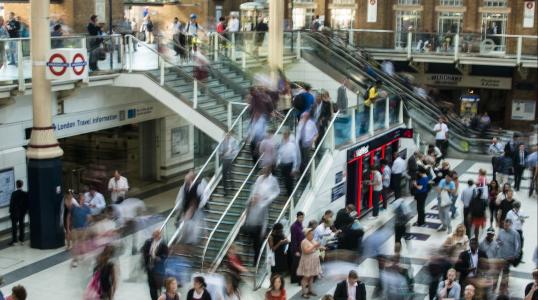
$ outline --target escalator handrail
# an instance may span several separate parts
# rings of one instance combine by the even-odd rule
[[[221,146],[224,139],[218,143],[218,144],[209,157],[206,161],[198,171],[193,181],[193,183],[197,182],[204,171],[209,164],[219,152]],[[233,123],[227,133],[230,134],[234,131],[237,124],[242,121],[244,115],[248,113],[249,106],[247,104],[243,109],[239,115]],[[176,201],[176,204],[163,223],[160,228],[161,233],[166,225],[177,211],[178,207],[181,207],[182,201]],[[178,191],[178,195],[176,198],[180,196]],[[217,170],[214,171],[217,172]]]
[[[463,140],[469,142],[475,142],[479,143],[490,142],[490,139],[472,138],[471,140],[467,137],[466,137],[454,130],[451,130],[451,135],[456,137],[461,140]],[[316,39],[309,36],[306,36],[306,38],[309,38],[316,43],[320,47],[322,47],[334,53],[336,52],[335,50],[323,45],[317,40]],[[361,73],[361,75],[367,76],[368,78],[372,78],[369,74],[365,74],[364,71],[361,70],[353,65],[352,66]],[[435,121],[430,114],[426,114],[425,118],[429,118],[431,120]],[[394,93],[395,92],[391,89],[394,87],[388,85],[389,89],[388,90]],[[404,91],[399,90],[407,96],[409,96],[409,94]],[[406,105],[405,108],[408,112],[410,110],[409,109]],[[435,111],[430,111],[430,113],[435,114]],[[410,99],[414,99],[411,97],[406,97],[406,98]],[[353,59],[354,57],[347,54],[349,56]],[[433,130],[429,129],[430,133]],[[410,102],[410,104],[414,104],[412,103]],[[423,107],[420,108],[424,109]],[[416,100],[414,102],[416,103]]]
[[[224,218],[239,196],[243,191],[243,189],[252,175],[256,170],[258,165],[263,157],[263,153],[258,159],[243,182],[230,202],[222,214],[207,238],[202,254],[201,270],[203,270],[204,265],[207,251],[212,238],[216,231],[219,227],[222,222]],[[292,117],[295,110],[292,107],[288,112],[283,120],[280,124],[274,134],[276,136],[287,122],[288,118]],[[221,254],[220,250],[213,262],[214,263]],[[226,244],[230,238],[229,234],[224,244]]]
[[[322,148],[326,139],[330,132],[333,128],[335,121],[338,117],[340,111],[337,111],[334,115],[326,130],[326,131],[315,150],[304,170],[301,176],[297,181],[293,190],[291,194],[288,198],[281,211],[279,215],[276,219],[274,223],[280,222],[291,203],[291,201],[294,201],[295,194],[301,184],[320,149]],[[256,280],[259,270],[262,255],[260,254],[257,259],[255,267],[254,288],[257,289],[258,287]],[[272,232],[272,229],[264,240],[260,248],[263,252],[268,243],[269,238]]]
[[[360,57],[361,60],[373,67],[372,71],[378,76],[382,78],[386,81],[391,81],[395,85],[397,85],[399,89],[403,89],[408,91],[409,95],[413,95],[413,91],[412,91],[406,86],[401,82],[401,77],[397,73],[397,78],[395,78],[377,70],[378,66],[375,65],[369,61],[364,59]],[[456,128],[460,130],[466,131],[471,130],[475,135],[479,135],[480,133],[478,130],[470,128],[459,123],[458,120],[449,115],[445,115],[449,120],[451,124],[452,129]],[[370,54],[370,52],[364,48],[349,44],[343,40],[340,36],[333,34],[332,37],[327,37],[330,38],[340,40],[346,47],[354,50],[358,52]],[[429,106],[430,109],[435,111],[439,114],[443,114],[441,110],[435,105],[427,101],[422,101],[418,100],[422,105]],[[496,136],[503,136],[502,132],[496,132],[491,130],[487,130],[489,138]],[[408,97],[413,101],[418,101],[413,97]],[[362,31],[360,30],[352,30],[355,31]]]

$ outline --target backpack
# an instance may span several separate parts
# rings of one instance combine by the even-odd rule
[[[294,97],[292,103],[293,107],[299,111],[303,112],[306,108],[307,103],[305,102],[307,101],[306,98],[305,92],[299,94]]]
[[[473,197],[469,205],[469,210],[471,214],[471,216],[476,217],[484,217],[485,215],[485,211],[487,207],[487,201],[483,199],[482,194],[483,193],[482,189],[478,188],[479,189],[475,189],[473,193]]]

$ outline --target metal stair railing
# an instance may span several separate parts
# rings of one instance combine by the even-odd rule
[[[258,165],[263,157],[263,153],[256,162],[236,193],[219,219],[217,223],[209,235],[206,242],[202,255],[202,260],[201,269],[203,272],[206,259],[207,250],[215,233],[230,209],[235,203],[245,187],[247,183],[256,170]],[[209,269],[210,272],[214,272],[226,254],[231,244],[235,239],[246,217],[246,213],[244,210],[235,225],[234,225],[215,258],[211,263]],[[295,111],[293,108],[289,110],[277,129],[274,135],[277,136],[286,123],[290,120],[294,120],[295,116]]]
[[[200,169],[196,171],[196,175],[192,183],[194,183],[201,179],[204,174],[210,170],[212,163],[214,164],[213,167],[214,173],[208,185],[208,189],[212,192],[215,188],[221,176],[222,168],[219,156],[219,151],[223,141],[221,140]],[[175,228],[175,221],[173,217],[177,214],[179,209],[183,204],[180,192],[178,192],[175,205],[163,223],[160,228],[161,233],[164,233],[164,236],[171,235],[166,240],[168,240],[168,246],[172,245],[182,231],[183,226],[183,222],[180,222],[179,226]],[[244,123],[249,114],[248,111],[249,106],[245,106],[233,123],[227,133],[237,140],[244,143],[245,134],[244,129]],[[170,226],[174,226],[170,229],[172,232],[167,231]]]
[[[307,174],[310,174],[310,180],[316,172],[316,160],[320,160],[326,152],[321,153],[320,150],[323,149],[330,152],[334,151],[334,124],[340,113],[338,110],[334,115],[327,128],[325,133],[317,146],[300,177],[295,184],[294,189],[283,207],[279,215],[274,223],[281,222],[288,212],[288,220],[289,220],[296,202],[300,199],[302,195],[297,195],[299,188],[305,179]],[[272,231],[270,231],[262,244],[260,250],[260,254],[257,260],[254,273],[254,290],[260,288],[265,278],[270,271],[269,267],[265,258],[265,251],[268,246],[268,242]],[[329,144],[326,148],[325,146],[325,141]]]

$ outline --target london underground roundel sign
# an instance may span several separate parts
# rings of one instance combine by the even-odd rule
[[[67,70],[67,69],[70,65],[64,55],[63,55],[59,53],[54,53],[56,54],[51,55],[46,65],[49,68],[50,72],[56,76],[62,76]]]
[[[84,71],[87,64],[87,63],[83,55],[79,53],[78,53],[74,55],[73,58],[71,65],[73,72],[77,75],[82,75]]]

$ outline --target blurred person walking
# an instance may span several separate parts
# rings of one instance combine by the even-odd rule
[[[498,172],[500,175],[500,180],[499,182],[501,185],[506,183],[510,184],[510,175],[514,174],[514,166],[513,159],[510,152],[506,151],[505,151],[503,156],[499,159],[498,160]]]
[[[95,186],[90,186],[89,191],[84,194],[85,200],[86,205],[90,208],[92,215],[96,215],[102,212],[103,210],[106,206],[106,202],[103,195],[97,191]]]
[[[141,249],[144,267],[147,273],[147,280],[150,292],[151,300],[158,300],[163,284],[163,277],[165,269],[165,265],[164,264],[169,254],[169,250],[167,244],[162,239],[160,230],[155,230],[150,239],[146,240]]]
[[[304,230],[305,235],[305,239],[301,243],[301,256],[297,270],[297,275],[302,276],[301,285],[302,289],[301,296],[306,299],[310,298],[310,296],[317,296],[313,289],[313,282],[314,278],[320,275],[321,271],[320,260],[318,250],[323,249],[319,242],[314,241],[314,236],[312,228],[308,228]]]
[[[126,194],[129,189],[128,179],[120,175],[119,170],[115,170],[113,176],[108,183],[108,189],[111,194],[111,200],[113,204],[119,204],[126,199]]]
[[[268,240],[268,246],[273,255],[274,260],[271,269],[271,273],[273,277],[276,274],[284,275],[288,270],[287,265],[288,260],[286,251],[290,242],[286,237],[283,230],[284,228],[281,223],[276,223],[273,227],[272,232]]]
[[[72,251],[72,255],[73,259],[71,263],[71,267],[77,267],[78,262],[79,258],[85,251],[86,230],[88,226],[89,219],[91,215],[91,210],[85,203],[85,198],[83,194],[80,194],[78,204],[71,207],[72,218],[72,228],[71,235],[73,242]]]
[[[85,300],[95,300],[99,299],[106,300],[112,300],[117,289],[118,281],[118,270],[116,264],[112,261],[115,251],[114,247],[111,245],[107,245],[97,257],[96,262],[91,279],[86,288],[83,298]]]
[[[301,172],[305,170],[307,164],[310,157],[310,152],[313,146],[315,140],[318,135],[318,130],[315,122],[309,112],[306,112],[301,115],[301,118],[297,126],[296,133],[296,140],[299,146],[301,153],[301,166],[300,168]]]
[[[401,188],[402,175],[403,177],[405,170],[406,172],[406,163],[404,159],[397,153],[394,153],[393,156],[394,159],[392,164],[391,173],[391,178],[390,182],[391,188],[394,192],[395,196],[395,199],[398,199],[402,197]]]
[[[70,250],[72,246],[72,242],[73,216],[72,212],[74,206],[79,206],[78,202],[74,199],[71,189],[64,194],[64,202],[62,208],[62,214],[61,212],[63,226],[64,228],[66,244],[66,250]]]
[[[271,173],[271,167],[263,168],[261,175],[257,178],[248,201],[247,202],[247,214],[243,230],[248,234],[253,248],[254,254],[253,266],[255,266],[260,252],[262,239],[265,234],[265,228],[267,228],[267,218],[269,206],[280,193],[279,185],[277,180]]]
[[[499,290],[499,293],[503,295],[508,295],[508,284],[510,269],[510,265],[516,265],[521,249],[520,241],[520,237],[518,233],[512,227],[512,221],[509,219],[507,219],[502,222],[503,226],[501,230],[499,230],[497,241],[499,246],[498,251],[498,258],[503,259],[502,266],[502,271],[501,282]]]
[[[290,137],[290,131],[287,127],[283,130],[282,139],[277,154],[277,159],[276,163],[280,171],[282,178],[283,183],[286,189],[287,197],[291,196],[294,188],[294,177],[297,173],[299,169],[300,155],[300,151],[293,137]]]
[[[366,295],[366,291],[365,284],[359,280],[359,277],[356,271],[351,270],[348,275],[346,280],[344,280],[338,283],[334,292],[334,300],[365,300],[367,299]]]
[[[300,259],[301,254],[301,250],[300,245],[305,236],[304,235],[303,223],[304,219],[304,213],[300,211],[296,213],[296,220],[291,226],[290,231],[291,239],[288,250],[290,261],[290,283],[298,283],[300,282],[299,278],[296,273]]]
[[[440,218],[442,222],[442,227],[437,230],[440,231],[444,231],[448,230],[448,234],[452,232],[451,221],[449,214],[450,214],[450,208],[452,204],[451,196],[453,195],[456,188],[452,178],[448,173],[443,180],[441,180],[436,188],[438,195],[437,204]]]
[[[6,44],[4,41],[0,41],[0,72],[2,69],[3,71],[6,66]],[[5,20],[1,15],[0,17],[0,39],[7,39],[9,38],[9,34],[6,28]]]
[[[12,239],[9,245],[12,246],[17,242],[17,239],[23,246],[25,238],[25,216],[28,211],[29,207],[29,199],[28,192],[22,190],[23,186],[23,180],[16,180],[16,189],[13,193],[12,191],[9,204],[9,211],[11,222],[11,227]],[[19,232],[18,239],[17,238],[17,229]]]
[[[382,175],[380,171],[379,172],[380,167],[376,165],[375,165],[371,167],[372,175],[372,179],[369,183],[372,187],[373,192],[372,195],[372,201],[373,209],[372,216],[369,217],[369,219],[375,219],[378,217],[379,211],[379,206],[381,198],[381,192],[383,188],[382,183]]]
[[[333,105],[330,96],[327,90],[322,89],[319,95],[321,99],[320,107],[319,111],[319,115],[317,119],[318,133],[315,144],[317,146],[319,145],[332,119],[334,108],[333,110]]]
[[[485,228],[486,222],[486,211],[488,207],[488,200],[483,198],[483,194],[488,193],[482,189],[477,187],[474,194],[472,199],[469,205],[469,214],[468,218],[470,218],[470,224],[474,229],[474,236],[479,238],[480,229]],[[469,234],[471,228],[466,226]]]
[[[459,253],[458,259],[455,265],[455,269],[459,272],[459,283],[462,285],[466,285],[471,283],[474,278],[479,278],[484,270],[486,270],[485,264],[488,257],[486,253],[479,249],[479,246],[477,236],[470,239],[469,246],[471,247],[467,250],[466,250]]]
[[[14,39],[21,37],[21,28],[22,30],[21,22],[17,20],[14,12],[10,12],[7,24],[6,23],[6,28],[9,35],[9,38]],[[16,41],[10,41],[9,43],[8,60],[8,64],[17,66],[18,63],[17,58],[18,54],[17,43]]]
[[[388,161],[384,159],[381,159],[380,164],[381,164],[382,180],[382,184],[383,188],[381,194],[382,194],[383,206],[384,209],[387,209],[387,205],[389,197],[390,194],[392,190],[391,189],[391,168],[388,164]],[[394,198],[397,199],[399,198]]]
[[[103,41],[102,37],[98,37],[103,35],[101,26],[97,24],[98,19],[97,15],[92,15],[89,22],[87,26],[87,30],[89,37],[88,45],[89,61],[89,65],[90,71],[98,71],[99,49]]]
[[[230,132],[226,133],[222,142],[219,148],[219,152],[220,158],[222,162],[222,180],[224,191],[224,195],[226,196],[228,195],[228,191],[233,189],[232,179],[231,175],[232,163],[235,158],[239,152],[239,146],[237,141]]]
[[[261,160],[259,166],[261,168],[269,168],[272,170],[276,162],[277,152],[276,145],[274,139],[274,130],[268,129],[264,138],[259,144],[258,148],[258,152]]]
[[[342,115],[347,114],[348,103],[347,88],[348,83],[348,79],[347,77],[342,80],[342,81],[340,86],[337,91],[337,103],[336,101],[337,108],[341,113]]]
[[[267,123],[267,119],[266,115],[262,114],[256,114],[252,117],[247,135],[247,141],[250,145],[251,155],[252,155],[253,163],[257,162],[259,158],[259,144],[264,138],[266,133]]]

